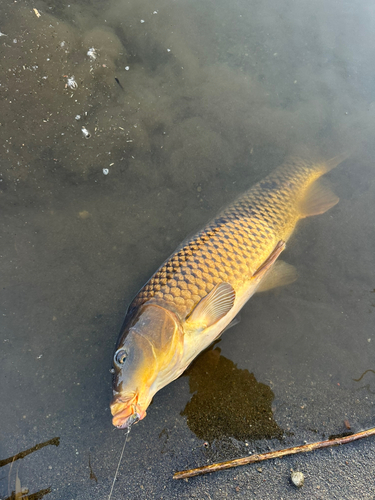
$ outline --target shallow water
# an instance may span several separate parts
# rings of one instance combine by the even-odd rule
[[[36,3],[37,14],[29,2],[2,3],[0,47],[1,143],[1,351],[0,461],[54,438],[60,439],[8,464],[0,470],[0,498],[4,498],[14,490],[17,470],[21,485],[50,499],[105,498],[109,493],[126,432],[112,429],[110,410],[112,354],[128,303],[143,283],[185,237],[201,227],[217,210],[271,171],[289,154],[328,158],[348,150],[350,158],[325,177],[341,202],[324,215],[301,221],[282,258],[298,269],[299,279],[287,287],[254,296],[241,313],[241,321],[190,367],[187,373],[157,394],[144,420],[132,428],[112,498],[204,498],[231,497],[234,486],[217,477],[187,483],[170,480],[175,470],[303,442],[346,432],[345,419],[354,432],[374,425],[375,378],[374,374],[375,238],[373,219],[375,196],[374,140],[375,105],[373,60],[375,8],[371,2],[265,2],[159,1],[110,1],[106,2]],[[257,486],[247,490],[257,499]],[[96,59],[86,53],[94,46]],[[74,75],[77,87],[68,87]]]

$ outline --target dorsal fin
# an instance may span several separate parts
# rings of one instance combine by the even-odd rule
[[[198,327],[207,328],[213,325],[228,313],[233,306],[235,298],[235,292],[232,286],[229,283],[223,282],[215,286],[205,297],[201,299],[188,318],[186,323],[195,325]]]

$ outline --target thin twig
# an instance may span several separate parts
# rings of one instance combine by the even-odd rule
[[[55,438],[49,440],[45,442],[38,444],[33,447],[21,452],[20,452],[13,456],[6,459],[0,460],[0,467],[2,467],[10,463],[23,458],[31,453],[32,453],[46,446],[51,445],[59,446],[60,442],[60,438],[59,437],[55,437]]]
[[[314,450],[348,443],[363,438],[375,435],[375,427],[367,430],[363,431],[343,437],[339,437],[334,439],[322,441],[280,450],[265,453],[213,464],[194,469],[176,472],[173,476],[173,479],[182,479],[204,474],[248,464],[281,457],[294,454],[313,451]]]

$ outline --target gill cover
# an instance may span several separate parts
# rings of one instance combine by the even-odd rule
[[[183,332],[178,317],[172,312],[158,304],[146,304],[140,308],[125,326],[124,331],[120,338],[117,349],[114,355],[114,363],[115,373],[113,383],[113,399],[111,405],[111,410],[114,425],[122,428],[127,427],[144,417],[154,394],[175,378],[176,369],[183,353]]]

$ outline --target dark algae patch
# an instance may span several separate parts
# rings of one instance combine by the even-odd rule
[[[215,439],[219,440],[231,437],[241,441],[250,440],[279,438],[283,437],[283,431],[274,420],[271,406],[274,396],[270,387],[257,381],[254,375],[246,369],[239,369],[232,361],[221,355],[221,349],[217,347],[202,353],[186,372],[189,377],[190,390],[193,395],[181,414],[187,417],[187,424],[197,437],[212,443]]]

